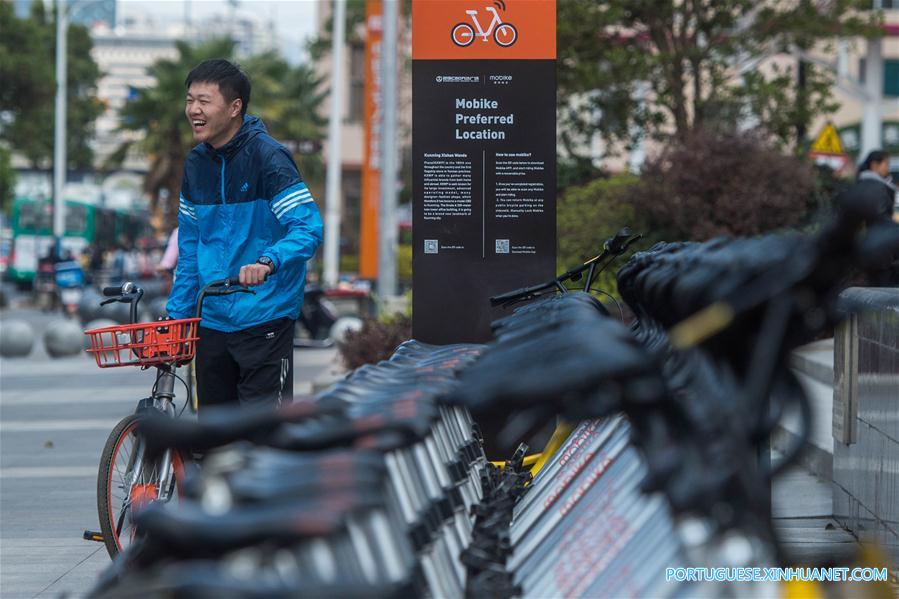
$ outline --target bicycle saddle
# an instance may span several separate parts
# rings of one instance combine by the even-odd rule
[[[194,559],[189,561],[159,565],[145,572],[132,573],[114,582],[92,591],[89,596],[95,599],[309,599],[320,599],[324,597],[337,597],[351,599],[402,599],[418,595],[419,591],[412,581],[371,583],[359,581],[344,581],[333,583],[304,579],[291,583],[272,576],[238,576],[226,565],[215,561]]]
[[[239,440],[252,440],[264,438],[282,424],[338,414],[342,411],[342,406],[334,402],[316,402],[305,400],[291,403],[274,410],[269,406],[230,408],[204,408],[202,420],[173,419],[155,411],[147,411],[137,425],[137,431],[146,441],[148,455],[154,456],[169,448],[197,451],[203,451]]]
[[[269,503],[264,506],[236,507],[221,515],[211,515],[195,504],[186,502],[173,507],[153,502],[135,514],[136,524],[151,542],[163,545],[172,553],[194,557],[217,556],[240,548],[263,543],[286,545],[295,543],[299,540],[332,535],[342,530],[349,513],[383,506],[383,500],[378,494],[367,492],[363,494],[346,491],[338,495],[319,496],[310,499],[278,503]]]

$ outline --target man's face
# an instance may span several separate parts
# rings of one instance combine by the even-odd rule
[[[241,102],[238,98],[229,103],[221,93],[217,83],[201,82],[192,82],[188,90],[186,100],[185,113],[191,125],[194,138],[197,142],[209,142],[215,149],[227,143],[233,135],[234,119],[241,114]]]
[[[881,177],[885,178],[889,175],[890,169],[889,170],[890,160],[888,156],[885,159],[879,162],[872,162],[871,166],[871,170],[877,173]]]

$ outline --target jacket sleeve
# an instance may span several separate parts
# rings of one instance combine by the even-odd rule
[[[304,262],[313,257],[323,238],[323,226],[320,214],[310,191],[302,180],[290,154],[283,147],[277,149],[268,161],[265,170],[266,191],[270,208],[277,219],[288,231],[284,237],[266,249],[262,254],[272,259],[276,270],[285,264]]]
[[[189,318],[195,315],[197,297],[199,289],[199,278],[197,258],[198,248],[198,227],[195,205],[189,200],[187,175],[185,171],[179,203],[178,227],[178,258],[173,285],[166,308],[169,316],[175,318]]]

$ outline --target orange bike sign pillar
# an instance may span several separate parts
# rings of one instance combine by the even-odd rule
[[[380,68],[382,47],[382,30],[383,6],[381,0],[366,0],[365,44],[364,51],[364,141],[362,175],[362,188],[360,214],[360,254],[359,273],[362,278],[376,279],[378,275],[378,234],[380,195],[381,111],[381,97],[382,93]]]
[[[556,224],[555,188],[556,170],[556,0],[412,0],[413,93],[413,336],[430,343],[479,342],[491,338],[489,323],[503,313],[489,307],[489,296],[550,279],[555,272]]]

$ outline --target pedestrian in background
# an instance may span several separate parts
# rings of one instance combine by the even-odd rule
[[[859,168],[856,182],[838,195],[837,206],[863,206],[862,212],[872,215],[867,221],[867,226],[893,222],[897,189],[890,177],[890,156],[886,151],[876,150],[869,153]],[[869,275],[868,284],[874,286],[893,286],[899,283],[899,268],[896,264],[896,255],[892,261],[885,263]]]
[[[876,150],[869,153],[859,168],[856,184],[846,191],[854,193],[858,199],[872,199],[877,207],[877,221],[881,222],[893,219],[897,189],[890,176],[890,156],[886,151]]]
[[[165,251],[162,257],[156,267],[156,271],[160,273],[166,273],[170,274],[176,268],[178,260],[178,227],[176,227],[169,236]]]

